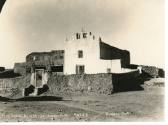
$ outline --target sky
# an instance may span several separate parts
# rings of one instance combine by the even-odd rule
[[[66,37],[70,36],[74,33],[79,32],[83,28],[87,31],[101,37],[103,41],[113,46],[123,49],[129,50],[131,54],[131,64],[147,65],[156,66],[162,68],[164,67],[164,0],[19,0],[7,0],[0,15],[0,66],[4,66],[7,68],[13,68],[15,62],[24,62],[26,55],[32,52],[41,52],[55,50],[60,49],[64,49],[65,41]]]

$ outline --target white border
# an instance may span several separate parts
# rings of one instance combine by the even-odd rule
[[[168,91],[167,93],[168,87],[167,82],[168,78],[167,80],[168,72],[168,56],[167,58],[168,50],[168,41],[167,43],[168,39],[168,0],[165,0],[165,23],[164,21],[165,25],[165,48],[164,46],[165,52],[165,121],[161,122],[142,122],[144,121],[140,122],[14,122],[16,123],[10,122],[1,122],[1,124],[6,125],[12,124],[17,125],[30,125],[34,124],[39,125],[44,125],[48,124],[53,125],[57,124],[58,125],[79,125],[77,124],[84,125],[88,124],[93,125],[99,125],[101,124],[106,125],[113,124],[120,125],[124,124],[129,125],[142,125],[146,124],[151,125],[160,125],[160,124],[164,125],[168,125],[168,97],[167,99]]]

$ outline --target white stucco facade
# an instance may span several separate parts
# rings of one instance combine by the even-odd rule
[[[66,42],[65,50],[64,67],[64,74],[76,74],[77,72],[77,66],[84,66],[84,73],[89,74],[103,73],[112,72],[119,72],[121,69],[121,63],[120,59],[114,60],[104,60],[100,59],[100,50],[99,37],[95,37],[92,33],[81,32],[79,33],[78,34],[79,38],[77,38],[77,34],[72,35],[71,38],[67,39]],[[79,56],[79,51],[82,51],[82,56],[80,59]],[[85,33],[85,38],[83,38],[83,33]]]

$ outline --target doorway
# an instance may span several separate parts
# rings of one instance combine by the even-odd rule
[[[76,74],[84,74],[85,73],[85,69],[84,65],[76,65]]]
[[[42,87],[43,85],[42,84],[42,80],[44,72],[44,69],[35,69],[35,87]]]

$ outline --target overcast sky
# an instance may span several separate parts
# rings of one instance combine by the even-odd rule
[[[164,67],[164,0],[7,0],[7,1],[0,15],[0,66],[3,66],[12,68],[15,62],[24,62],[26,55],[34,51],[47,51],[59,49],[64,49],[64,42],[67,36],[69,36],[74,33],[80,31],[83,26],[87,31],[92,31],[96,35],[101,36],[103,41],[109,44],[120,48],[129,50],[131,54],[131,63],[135,64],[154,65],[152,66]]]

